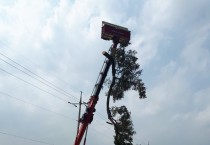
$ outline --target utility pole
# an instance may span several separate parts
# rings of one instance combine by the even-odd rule
[[[79,123],[81,111],[82,99],[82,90],[81,92],[79,104],[79,108],[78,119],[77,132],[78,135],[79,128],[79,124],[81,123]]]
[[[82,104],[85,105],[88,103],[82,102],[82,93],[84,92],[80,91],[81,95],[80,93],[80,99],[79,103],[75,103],[67,102],[70,104],[74,105],[76,108],[78,104],[79,106],[78,119],[77,129],[77,133],[78,135],[80,121],[81,111],[81,106]]]

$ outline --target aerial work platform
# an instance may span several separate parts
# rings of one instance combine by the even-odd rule
[[[116,37],[117,38],[119,43],[123,45],[127,45],[129,43],[130,39],[130,31],[127,29],[129,28],[127,28],[113,24],[103,21],[102,22],[102,29],[101,38],[105,40],[112,40]]]

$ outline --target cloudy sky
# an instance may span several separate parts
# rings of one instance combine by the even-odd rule
[[[44,144],[65,145],[73,145],[76,131],[78,109],[66,102],[77,102],[81,91],[83,91],[83,100],[88,101],[104,59],[100,52],[109,49],[111,42],[100,39],[102,20],[127,27],[131,30],[131,44],[128,48],[138,51],[137,57],[143,71],[142,78],[147,88],[147,99],[139,100],[136,92],[128,91],[124,100],[115,105],[125,104],[131,112],[135,129],[137,133],[134,138],[134,144],[150,145],[210,145],[210,139],[210,77],[210,1],[205,0],[97,0],[0,0],[0,115],[0,145],[40,145]],[[99,101],[96,107],[97,110],[92,123],[89,127],[87,139],[87,144],[97,144],[104,145],[113,144],[113,127],[107,124],[105,105],[106,98],[104,93],[108,88],[104,88],[100,95]]]

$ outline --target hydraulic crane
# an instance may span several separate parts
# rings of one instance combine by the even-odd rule
[[[102,54],[107,58],[107,61],[105,61],[105,65],[103,67],[102,72],[100,72],[100,75],[98,81],[95,86],[93,93],[89,100],[86,110],[81,119],[79,120],[80,122],[79,130],[76,137],[74,145],[80,145],[80,143],[87,128],[90,123],[92,122],[95,110],[95,105],[96,105],[99,98],[99,95],[102,88],[103,84],[108,72],[110,67],[114,60],[111,51],[110,54],[104,51]],[[120,44],[125,46],[128,45],[128,44],[130,40],[130,32],[127,28],[116,25],[102,21],[102,29],[101,38],[105,40],[111,40],[113,41],[112,50],[116,50],[117,49],[117,45]]]

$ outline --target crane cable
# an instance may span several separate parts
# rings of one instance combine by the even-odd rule
[[[103,52],[103,53],[108,59],[111,63],[112,65],[112,82],[109,88],[108,94],[107,95],[107,99],[106,106],[108,118],[114,126],[117,140],[119,137],[119,133],[117,125],[117,121],[112,117],[109,105],[110,99],[111,94],[113,86],[115,85],[115,78],[116,80],[115,73],[116,75],[115,63],[114,59],[111,55],[106,52]]]

